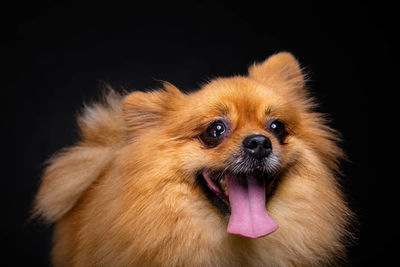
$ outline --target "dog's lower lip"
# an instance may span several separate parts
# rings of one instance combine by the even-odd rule
[[[226,188],[225,180],[225,176],[221,173],[219,174],[216,172],[203,171],[202,173],[202,177],[206,182],[207,185],[211,191],[215,193],[223,202],[229,206],[229,197]]]

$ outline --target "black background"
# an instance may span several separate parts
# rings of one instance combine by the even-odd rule
[[[390,155],[383,149],[394,145],[396,139],[393,123],[384,122],[389,113],[384,107],[389,106],[390,92],[396,90],[397,73],[394,46],[396,16],[393,6],[365,4],[357,2],[343,3],[323,1],[295,4],[285,1],[280,4],[274,1],[260,3],[249,1],[239,3],[206,1],[171,3],[148,1],[139,5],[132,1],[125,4],[75,1],[25,1],[2,7],[2,29],[1,40],[4,74],[2,90],[6,92],[2,102],[2,130],[6,133],[1,186],[1,215],[0,238],[3,247],[1,261],[8,261],[10,265],[47,266],[51,242],[51,228],[35,223],[27,223],[33,197],[38,187],[44,161],[62,147],[73,144],[77,137],[75,118],[83,103],[99,98],[100,82],[105,81],[116,87],[143,90],[159,86],[158,80],[167,80],[185,92],[195,89],[209,78],[245,74],[249,65],[279,51],[289,51],[295,54],[311,76],[310,88],[321,104],[320,111],[331,114],[332,125],[343,134],[343,146],[351,162],[342,164],[345,175],[343,183],[351,205],[359,217],[358,244],[350,249],[350,264],[354,266],[389,263],[397,256],[399,232],[397,222],[396,173],[387,173]]]

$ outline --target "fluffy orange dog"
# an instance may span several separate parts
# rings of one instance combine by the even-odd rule
[[[344,155],[336,144],[338,139],[335,131],[328,127],[322,115],[312,110],[315,106],[305,90],[304,77],[295,58],[290,53],[279,53],[258,64],[251,65],[248,75],[215,79],[196,92],[185,95],[172,85],[165,83],[163,89],[146,93],[137,91],[123,97],[111,92],[105,104],[96,104],[86,108],[79,120],[81,139],[75,146],[65,149],[50,160],[35,202],[35,213],[49,223],[56,222],[52,259],[55,266],[311,266],[336,264],[345,254],[345,244],[351,235],[347,230],[351,220],[351,214],[344,200],[335,177],[338,161]]]

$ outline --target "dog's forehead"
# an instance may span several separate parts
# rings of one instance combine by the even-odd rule
[[[284,99],[276,93],[273,89],[261,84],[246,77],[235,77],[233,78],[216,79],[204,87],[199,93],[199,97],[201,97],[204,108],[207,112],[211,112],[221,116],[237,114],[238,115],[251,115],[250,117],[276,109],[284,102]]]

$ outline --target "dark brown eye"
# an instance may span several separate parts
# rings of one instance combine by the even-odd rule
[[[216,121],[212,123],[211,123],[205,132],[204,132],[199,136],[201,140],[206,146],[210,147],[214,147],[221,143],[226,133],[226,128],[225,124],[221,121]]]
[[[274,119],[268,122],[268,131],[269,131],[273,134],[281,141],[283,141],[283,138],[287,136],[288,134],[286,127],[286,124],[282,121],[278,119]]]

